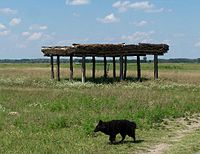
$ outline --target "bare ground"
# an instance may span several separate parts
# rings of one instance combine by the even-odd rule
[[[168,137],[165,138],[164,142],[161,142],[155,145],[149,149],[148,148],[147,152],[141,151],[138,153],[149,154],[162,154],[166,152],[172,148],[174,144],[178,143],[179,142],[189,134],[191,134],[197,130],[198,129],[200,129],[200,115],[194,115],[190,117],[176,119],[175,121],[167,121],[168,125],[165,127],[168,127],[169,131],[171,129],[173,129],[171,123],[175,123],[178,125],[180,125],[180,128],[177,130],[173,131],[168,134]],[[199,152],[200,154],[200,151]]]

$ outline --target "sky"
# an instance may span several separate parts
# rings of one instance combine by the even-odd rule
[[[153,43],[157,44],[164,43],[170,46],[170,51],[161,58],[200,58],[200,0],[0,0],[0,59],[12,59],[35,58],[43,58],[43,54],[41,52],[41,46],[53,46],[60,45],[67,46],[73,43],[117,43],[135,44],[142,43]]]

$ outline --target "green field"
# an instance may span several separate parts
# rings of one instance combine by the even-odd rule
[[[159,80],[153,81],[153,64],[142,64],[142,72],[143,82],[136,82],[136,64],[128,64],[128,80],[121,82],[113,82],[112,77],[112,65],[110,64],[108,75],[110,79],[103,79],[103,64],[97,64],[96,81],[83,84],[80,81],[80,64],[75,64],[74,74],[76,82],[68,82],[69,73],[68,71],[69,67],[66,63],[61,65],[61,82],[54,81],[50,79],[50,68],[49,64],[0,64],[0,153],[22,153],[26,154],[31,153],[99,153],[144,153],[161,144],[171,146],[163,148],[162,153],[196,153],[200,152],[200,143],[199,139],[200,133],[200,117],[200,64],[159,64]],[[101,133],[93,133],[95,126],[101,118],[104,121],[115,119],[127,119],[135,121],[138,126],[136,134],[137,143],[128,142],[133,140],[127,136],[125,144],[111,145],[109,143],[108,136]],[[87,73],[88,81],[91,81],[91,65],[87,63]],[[186,124],[180,120],[185,119]],[[192,131],[187,131],[189,127]],[[116,140],[121,140],[119,136]]]

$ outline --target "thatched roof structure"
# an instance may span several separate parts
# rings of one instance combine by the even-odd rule
[[[104,57],[104,77],[107,78],[107,62],[106,57],[112,57],[113,59],[113,78],[116,79],[116,57],[120,57],[119,60],[120,76],[119,74],[120,81],[126,79],[127,73],[127,56],[137,56],[137,77],[138,81],[142,81],[141,75],[140,56],[153,55],[154,55],[154,79],[158,79],[158,57],[159,55],[163,55],[169,50],[169,46],[165,44],[155,44],[139,43],[138,45],[132,44],[127,45],[123,43],[124,44],[72,44],[72,46],[54,46],[48,47],[44,46],[42,47],[42,51],[44,54],[44,56],[49,56],[50,58],[51,70],[51,78],[54,79],[54,59],[55,55],[57,58],[56,62],[57,68],[57,80],[60,81],[60,57],[62,56],[66,56],[70,57],[69,59],[69,63],[70,69],[69,67],[70,75],[69,80],[72,81],[73,79],[73,57],[82,57],[81,67],[82,77],[83,84],[86,80],[86,57],[88,56],[92,57],[92,75],[93,81],[95,78],[95,57]]]
[[[84,56],[121,56],[119,55],[128,56],[134,56],[141,55],[139,56],[152,55],[162,55],[168,51],[169,50],[169,46],[165,44],[153,44],[139,43],[138,45],[130,44],[129,45],[123,44],[74,44],[71,46],[59,46],[45,47],[47,46],[42,47],[42,51],[44,54],[44,56]]]

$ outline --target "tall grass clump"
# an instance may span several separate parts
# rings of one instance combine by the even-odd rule
[[[67,123],[67,121],[66,117],[57,117],[57,118],[51,121],[49,125],[50,127],[50,128],[54,129],[58,129],[70,127],[70,124]]]

